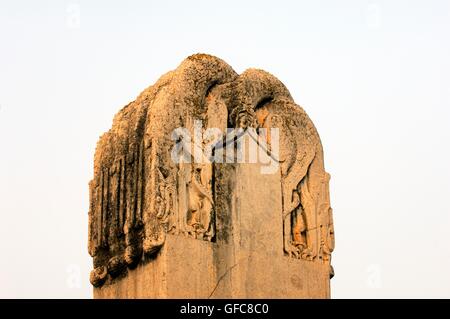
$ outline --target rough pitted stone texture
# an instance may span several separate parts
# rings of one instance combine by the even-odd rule
[[[94,268],[90,276],[95,298],[235,298],[325,298],[330,296],[331,253],[334,248],[334,233],[329,196],[329,174],[325,172],[322,146],[316,129],[304,110],[294,102],[287,88],[274,76],[262,70],[250,69],[239,75],[221,59],[203,54],[196,54],[185,59],[177,69],[166,74],[120,111],[114,118],[112,128],[99,139],[94,160],[94,178],[90,183],[89,252],[93,259]],[[227,153],[225,163],[186,161],[179,163],[173,160],[174,145],[182,139],[173,133],[182,128],[192,136],[199,130],[204,137],[213,127],[225,133],[228,126],[249,131],[253,128],[257,139],[265,137],[264,161],[256,163],[241,163]],[[275,158],[280,165],[270,174],[262,174],[265,163]],[[189,156],[194,159],[195,149],[205,149],[209,142],[206,137],[195,145]],[[276,137],[270,133],[272,128],[279,128],[279,151],[275,157]]]

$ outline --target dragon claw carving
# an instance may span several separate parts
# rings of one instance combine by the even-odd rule
[[[102,285],[106,280],[108,272],[107,273],[107,269],[105,266],[101,266],[92,270],[90,274],[90,280],[91,284],[95,287],[98,287]]]
[[[148,256],[152,256],[159,252],[159,251],[164,244],[165,242],[165,232],[160,232],[160,233],[156,239],[152,238],[145,238],[143,242],[143,250],[145,255]]]

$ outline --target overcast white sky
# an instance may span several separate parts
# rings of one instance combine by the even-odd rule
[[[318,128],[324,145],[327,169],[332,175],[331,192],[335,220],[336,248],[333,258],[336,276],[332,281],[332,296],[336,298],[397,297],[450,297],[450,206],[449,202],[450,188],[450,1],[338,1],[306,1],[221,1],[219,6],[210,1],[2,1],[0,7],[0,297],[90,298],[92,294],[88,278],[91,262],[87,249],[88,182],[92,176],[94,148],[98,137],[111,126],[113,115],[165,72],[174,68],[188,55],[198,52],[213,54],[225,60],[239,73],[250,67],[262,68],[272,73],[285,83],[298,103],[304,107]]]

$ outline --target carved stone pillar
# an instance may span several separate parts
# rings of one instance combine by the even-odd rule
[[[329,175],[324,169],[322,145],[314,126],[302,108],[294,103],[288,91],[280,81],[264,71],[250,69],[238,76],[224,61],[214,57],[200,54],[189,57],[175,70],[165,75],[115,116],[112,129],[101,137],[95,154],[94,177],[90,184],[89,249],[94,265],[90,280],[94,287],[94,298],[326,298],[330,296],[331,254],[334,248],[334,231],[329,196]]]

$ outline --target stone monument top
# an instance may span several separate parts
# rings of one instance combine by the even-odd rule
[[[111,129],[100,137],[94,157],[94,177],[90,183],[89,232],[89,253],[93,258],[93,269],[90,276],[96,298],[312,298],[326,298],[330,296],[329,279],[334,274],[330,263],[334,244],[334,231],[329,192],[330,175],[325,171],[323,149],[317,130],[303,108],[295,103],[288,90],[276,77],[262,70],[249,69],[239,75],[224,60],[205,54],[195,54],[187,58],[173,71],[167,73],[116,114]]]

